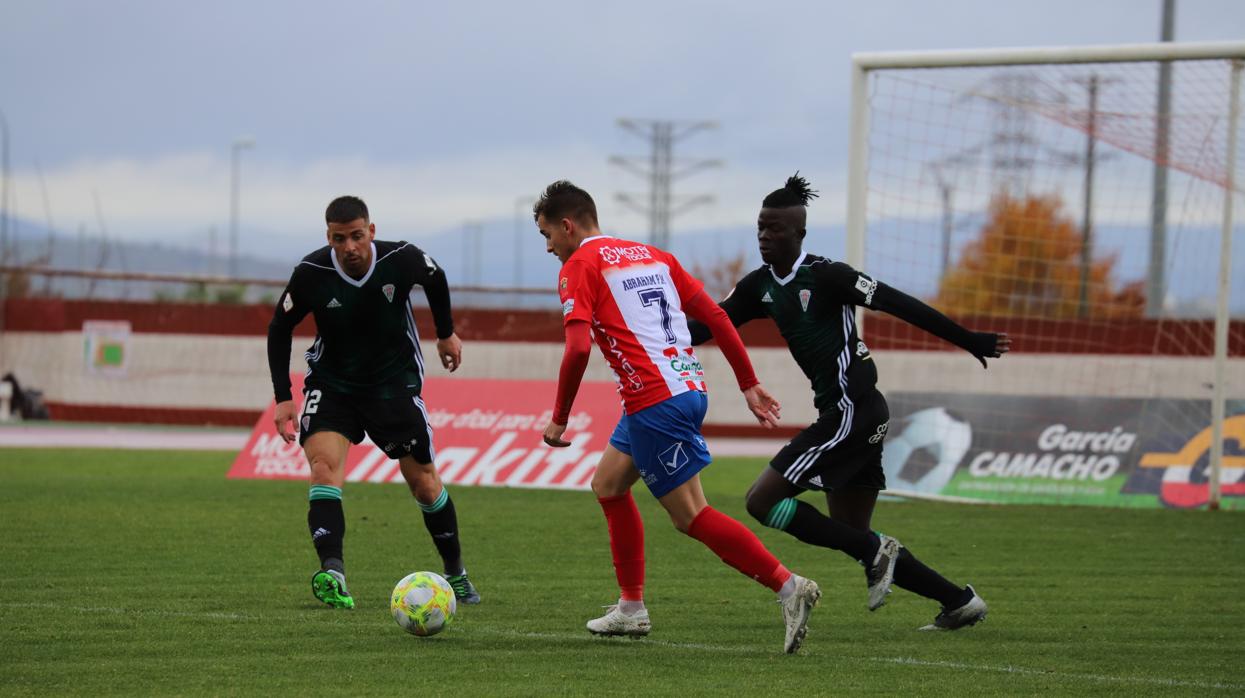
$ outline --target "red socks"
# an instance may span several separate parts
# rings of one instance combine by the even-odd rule
[[[729,565],[777,593],[791,575],[790,571],[768,550],[752,531],[736,520],[706,505],[691,523],[687,534],[702,542]],[[611,522],[611,536],[613,539],[613,526]]]
[[[642,601],[645,572],[644,543],[644,532],[642,520],[631,492],[620,495],[598,499],[606,519],[610,538],[610,545],[622,601]]]

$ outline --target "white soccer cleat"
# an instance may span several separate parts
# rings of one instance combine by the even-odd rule
[[[781,603],[786,630],[784,645],[784,653],[792,654],[798,651],[807,633],[807,624],[812,608],[818,605],[821,592],[817,583],[813,580],[794,575],[795,590],[793,594]]]
[[[973,595],[968,602],[956,609],[948,610],[944,608],[936,617],[933,623],[919,628],[924,631],[935,630],[955,630],[974,625],[984,620],[988,611],[988,606],[971,585],[965,586]]]
[[[887,594],[891,593],[897,559],[902,546],[896,539],[879,533],[879,547],[872,564],[866,568],[866,575],[868,587],[868,609],[873,612],[885,604]]]
[[[619,636],[642,637],[647,636],[651,630],[651,623],[646,609],[641,610],[634,614],[630,615],[623,613],[616,604],[604,607],[608,610],[605,615],[587,622],[586,627],[593,634],[603,636]]]

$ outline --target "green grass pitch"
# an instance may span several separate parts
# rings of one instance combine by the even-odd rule
[[[1245,514],[881,502],[874,523],[958,583],[972,582],[992,607],[987,623],[956,633],[917,633],[937,612],[936,604],[898,589],[879,612],[868,613],[862,569],[839,553],[811,548],[747,519],[741,497],[763,461],[723,458],[703,477],[711,504],[749,524],[789,567],[820,581],[824,594],[801,655],[784,656],[780,610],[769,592],[730,569],[699,544],[677,533],[645,490],[636,493],[647,524],[647,597],[655,632],[642,641],[592,638],[582,626],[616,595],[603,520],[590,493],[454,487],[468,567],[485,603],[461,609],[451,628],[424,640],[404,634],[388,615],[388,591],[407,572],[440,567],[416,506],[401,485],[350,484],[345,490],[347,571],[358,609],[336,612],[313,601],[308,582],[317,565],[305,525],[305,483],[227,480],[228,453],[0,449],[0,589],[0,691],[5,695],[53,694],[434,695],[573,695],[1072,694],[1225,694],[1245,692]]]

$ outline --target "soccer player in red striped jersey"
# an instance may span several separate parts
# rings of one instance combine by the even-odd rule
[[[760,423],[773,428],[779,417],[779,405],[756,378],[745,349],[730,319],[704,291],[701,283],[685,271],[673,255],[655,247],[601,234],[592,196],[565,180],[548,186],[532,210],[549,252],[563,263],[558,282],[566,339],[553,415],[542,437],[553,448],[571,445],[562,438],[594,339],[616,376],[623,405],[622,416],[597,467],[591,486],[606,517],[620,597],[604,616],[587,622],[588,631],[601,635],[647,636],[652,626],[643,600],[644,568],[643,524],[630,489],[641,478],[671,517],[676,529],[703,543],[729,565],[779,594],[786,626],[784,652],[795,653],[804,639],[809,615],[821,593],[816,583],[790,572],[746,526],[710,507],[697,475],[711,460],[700,429],[708,406],[703,371],[691,346],[686,317],[697,319],[710,328],[730,364],[749,407]]]

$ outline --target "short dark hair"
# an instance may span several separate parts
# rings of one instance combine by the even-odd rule
[[[357,196],[345,195],[334,199],[328,206],[325,213],[326,223],[346,224],[360,218],[370,221],[369,211],[364,201]]]
[[[807,206],[810,200],[818,197],[817,191],[811,189],[807,180],[799,175],[798,170],[794,175],[788,178],[783,188],[777,189],[765,197],[762,206],[766,208],[786,208],[800,206]]]
[[[533,206],[534,220],[542,216],[548,221],[570,218],[582,223],[590,223],[595,227],[599,226],[597,211],[594,200],[586,191],[566,180],[558,180],[548,186]]]

